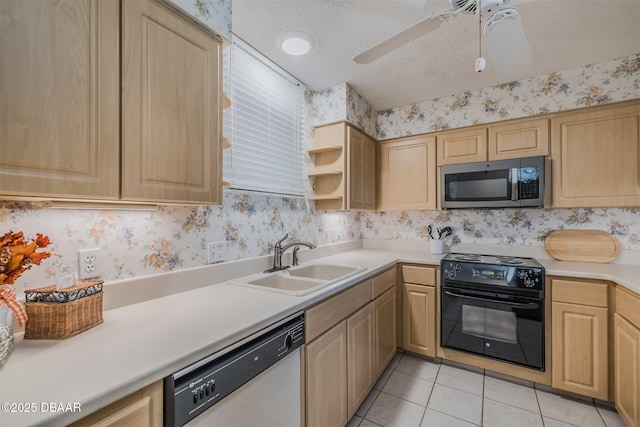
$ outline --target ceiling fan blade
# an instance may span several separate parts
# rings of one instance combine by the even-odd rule
[[[435,13],[400,32],[381,42],[356,56],[352,58],[355,63],[362,64],[367,64],[379,58],[408,43],[429,32],[434,30],[450,21],[455,15],[454,11],[445,10]]]
[[[511,8],[501,10],[491,17],[485,24],[485,37],[489,46],[492,58],[498,75],[503,82],[519,80],[525,77],[530,77],[529,74],[533,69],[533,60],[530,49],[519,14],[515,9]]]

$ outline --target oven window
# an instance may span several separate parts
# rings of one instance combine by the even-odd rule
[[[489,201],[500,200],[510,200],[511,194],[510,169],[497,170],[478,172],[461,173],[445,175],[445,201],[452,201],[483,200]]]
[[[468,305],[462,305],[462,332],[471,335],[475,336],[513,344],[517,344],[517,325],[516,314],[511,311],[506,311]]]

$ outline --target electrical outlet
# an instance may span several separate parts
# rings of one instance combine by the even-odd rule
[[[102,275],[102,270],[100,252],[100,248],[96,248],[92,249],[78,250],[79,268],[79,278],[84,279],[97,277]]]
[[[227,243],[226,241],[220,241],[216,242],[209,242],[207,246],[208,262],[210,264],[223,262],[226,257],[226,253]]]

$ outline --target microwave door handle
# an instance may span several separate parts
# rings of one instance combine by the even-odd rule
[[[518,168],[511,168],[511,201],[515,201],[519,200],[518,187],[519,189],[518,182]]]
[[[489,302],[497,303],[516,307],[524,309],[537,309],[540,305],[537,303],[520,303],[510,302],[502,300],[498,300],[489,298],[484,298],[462,294],[455,293],[445,289],[444,294],[453,297],[467,298],[468,299]]]

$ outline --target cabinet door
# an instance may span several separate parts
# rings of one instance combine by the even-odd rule
[[[604,400],[608,400],[608,364],[607,331],[607,308],[552,302],[552,323],[553,327],[552,336],[552,383],[553,387]]]
[[[510,121],[506,123],[488,126],[488,160],[497,160],[524,157],[539,156],[548,156],[550,152],[549,143],[549,118],[542,119]]]
[[[640,206],[640,102],[634,105],[612,108],[612,107],[557,117],[551,120],[551,142],[553,165],[553,207],[609,207]]]
[[[374,382],[374,328],[373,303],[370,303],[346,319],[347,331],[347,371],[348,375],[347,380],[348,411],[347,418],[351,419],[360,405],[364,400],[373,386]]]
[[[162,385],[162,381],[158,381],[104,408],[97,411],[68,426],[71,427],[161,427],[163,418],[162,410],[163,404]]]
[[[624,318],[616,313],[614,316],[614,360],[615,402],[617,411],[624,420],[627,426],[634,427],[640,427],[640,330],[634,326]]]
[[[387,141],[380,144],[380,183],[378,205],[378,210],[386,211],[395,210],[435,210],[437,205],[436,198],[437,178],[436,155],[436,140],[434,136],[422,137],[409,138],[393,141]]]
[[[306,395],[307,427],[344,427],[348,421],[347,414],[347,346],[346,321],[342,321],[319,337],[306,345],[305,353],[306,379]]]
[[[487,160],[487,128],[474,128],[454,131],[450,131],[437,135],[437,146],[438,166],[448,164],[452,164],[474,162]]]
[[[0,1],[1,30],[0,45],[0,108],[2,115],[0,126],[0,195],[103,199],[117,199],[119,195],[119,6],[118,0],[102,1]]]
[[[373,302],[375,332],[374,337],[374,350],[375,354],[374,361],[374,378],[378,378],[393,358],[397,350],[397,338],[396,334],[397,328],[396,321],[397,315],[396,306],[397,302],[396,293],[396,285],[379,297]]]
[[[435,357],[435,336],[436,320],[435,313],[436,307],[435,288],[430,286],[422,286],[405,283],[403,285],[403,348],[408,351],[427,356]]]
[[[123,1],[123,93],[122,120],[123,174],[122,197],[127,200],[158,201],[193,203],[221,203],[221,99],[221,42],[192,23],[174,13],[155,0]]]
[[[347,175],[348,185],[348,191],[347,198],[348,204],[347,209],[370,210],[375,210],[376,180],[375,172],[376,146],[375,141],[353,127],[349,126],[347,133],[349,150]]]

